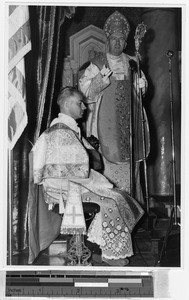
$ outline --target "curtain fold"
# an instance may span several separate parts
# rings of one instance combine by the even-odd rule
[[[59,52],[60,36],[60,29],[66,17],[71,18],[75,12],[75,8],[71,7],[45,6],[30,6],[30,18],[32,51],[26,56],[26,93],[28,94],[27,101],[28,126],[15,146],[13,150],[12,170],[13,184],[12,189],[13,193],[11,211],[8,217],[11,217],[12,231],[12,235],[10,245],[8,245],[9,257],[25,249],[28,245],[28,213],[30,204],[28,200],[29,172],[29,154],[32,147],[39,135],[49,125],[51,117],[51,111],[57,79],[57,73]],[[11,263],[12,259],[7,260]]]
[[[11,218],[11,221],[9,223],[9,228],[11,225],[12,229],[9,233],[10,235],[12,230],[11,244],[7,246],[12,255],[18,254],[18,253],[26,248],[28,244],[27,239],[27,219],[28,203],[27,199],[28,193],[29,167],[28,169],[28,154],[30,149],[30,145],[27,138],[27,129],[25,129],[21,137],[17,143],[12,151],[11,166],[12,166],[10,171],[12,175],[12,188],[11,186],[12,194],[12,204],[9,208],[9,214],[8,218]],[[9,261],[13,261],[12,260],[9,254]]]
[[[41,43],[40,44],[40,55],[38,61],[38,70],[37,68],[38,82],[37,80],[39,93],[38,102],[38,107],[37,122],[35,134],[34,138],[34,142],[36,141],[40,134],[41,127],[43,116],[47,93],[48,86],[50,75],[53,76],[50,70],[53,48],[53,40],[55,32],[55,23],[56,11],[56,7],[46,7],[41,6],[39,9],[39,28],[40,30],[39,35]]]
[[[59,48],[60,38],[60,28],[62,23],[63,23],[65,17],[64,10],[63,13],[61,9],[59,9],[57,15],[57,25],[55,22],[55,28],[57,28],[56,33],[54,37],[56,42],[57,47],[55,49],[54,53],[54,57],[52,67],[52,87],[50,92],[49,93],[49,98],[50,96],[49,103],[49,110],[48,114],[46,127],[48,128],[50,124],[51,118],[52,105],[54,92],[55,84],[56,74],[58,59]]]

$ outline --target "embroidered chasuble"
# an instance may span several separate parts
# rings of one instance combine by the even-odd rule
[[[37,227],[37,222],[34,223],[31,215],[30,217],[29,254],[30,252],[29,263],[33,261],[40,251],[49,246],[52,241],[56,238],[59,227],[59,233],[66,234],[74,234],[79,231],[79,232],[87,235],[89,241],[99,244],[102,251],[102,257],[110,259],[118,259],[133,255],[131,233],[136,224],[144,213],[137,201],[124,192],[113,188],[113,185],[101,174],[93,170],[89,170],[89,160],[86,147],[91,147],[84,138],[81,142],[79,132],[73,123],[69,122],[68,118],[61,115],[51,123],[52,126],[41,135],[32,150],[33,156],[33,178],[35,185],[38,185],[43,192],[39,201],[46,205],[45,212],[48,214],[47,206],[52,211],[55,204],[59,204],[59,212],[62,216],[61,225],[58,221],[59,226],[50,237],[50,239],[46,239],[45,235],[41,235],[36,238],[31,233],[39,230],[44,231],[43,224],[40,223],[40,228]],[[86,231],[82,202],[96,202],[100,207],[100,212],[96,214],[87,232]],[[30,201],[34,202],[32,215],[38,215],[35,211],[37,208],[37,200],[31,197]],[[45,222],[45,232],[48,232],[48,226]],[[74,130],[67,125],[74,127]],[[60,216],[56,215],[59,221]],[[49,226],[52,226],[50,222]]]
[[[34,183],[38,182],[43,178],[44,196],[46,201],[49,205],[49,208],[52,208],[54,204],[59,204],[59,213],[64,214],[63,216],[60,234],[74,234],[77,232],[84,233],[86,232],[86,228],[81,197],[80,185],[71,181],[75,179],[87,178],[89,171],[89,164],[88,155],[78,138],[75,132],[65,125],[66,124],[53,122],[54,123],[45,133],[45,138],[41,137],[41,140],[36,147],[37,154],[34,161]]]

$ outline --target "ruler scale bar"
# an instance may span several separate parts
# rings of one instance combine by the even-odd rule
[[[18,271],[11,270],[13,271],[7,271],[7,276],[20,276],[40,276],[40,277],[44,275],[49,276],[55,276],[60,275],[65,276],[78,276],[76,275],[82,276],[86,276],[86,272],[88,277],[89,275],[94,276],[99,276],[99,275],[111,277],[114,276],[123,276],[130,277],[134,276],[135,277],[139,277],[152,276],[152,271],[147,272],[141,271],[143,272],[127,271],[103,271],[105,270],[99,271],[93,271],[87,270],[83,271],[75,270],[66,270],[62,271],[58,270],[44,271],[46,270],[40,271],[32,271],[26,270],[28,271],[22,270]]]
[[[39,296],[50,297],[55,297],[59,296],[68,297],[123,297],[154,297],[153,278],[153,272],[128,272],[119,272],[109,272],[105,275],[101,272],[92,271],[88,272],[87,269],[85,272],[76,270],[77,271],[57,271],[52,271],[14,271],[7,271],[6,290],[6,296],[21,297],[35,297]]]
[[[138,283],[138,284],[142,283],[142,279],[138,278],[133,278],[135,279],[131,278],[117,278],[113,279],[115,278],[111,278],[107,280],[109,281],[107,282],[114,283],[112,282],[127,283]]]
[[[143,285],[142,284],[130,283],[122,283],[120,286],[120,283],[115,283],[117,282],[113,283],[110,283],[109,286],[112,287],[121,287],[119,286],[124,287],[142,287]]]
[[[71,278],[41,278],[40,277],[39,282],[44,283],[48,283],[57,282],[55,283],[63,282],[68,283],[68,282],[72,283],[75,281]]]
[[[88,287],[86,286],[95,287],[107,287],[109,286],[107,282],[76,282],[74,286],[77,287]]]
[[[105,295],[112,296],[110,295],[119,296],[123,295],[128,296],[133,296],[138,297],[145,296],[153,296],[153,290],[149,288],[139,288],[135,287],[130,289],[131,288],[127,288],[121,287],[123,288],[113,287],[112,288],[106,287],[90,287],[92,286],[78,287],[73,288],[67,287],[54,287],[48,286],[50,287],[34,288],[24,287],[18,288],[16,287],[8,288],[6,292],[6,296],[14,296],[12,297],[19,296],[28,296],[26,295],[35,296],[45,296],[49,295],[54,296],[59,295],[64,296],[81,295],[79,296],[92,295],[96,295],[100,296]]]

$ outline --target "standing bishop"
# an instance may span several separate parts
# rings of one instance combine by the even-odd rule
[[[86,122],[86,137],[94,136],[99,140],[104,166],[104,175],[117,187],[122,189],[133,195],[143,205],[143,199],[140,182],[140,162],[144,159],[142,135],[142,122],[139,104],[139,93],[144,95],[147,89],[147,82],[143,71],[139,79],[138,72],[133,70],[130,66],[131,61],[136,63],[136,56],[131,57],[123,52],[127,45],[127,39],[130,31],[130,27],[126,18],[116,10],[106,21],[104,27],[104,32],[106,36],[106,53],[98,53],[91,61],[90,65],[82,71],[79,81],[79,88],[87,96],[88,109],[88,114]],[[149,131],[145,112],[143,109],[145,118],[146,154],[149,154]],[[134,170],[133,173],[135,192],[131,193],[131,168]],[[131,152],[133,149],[133,160],[131,160]],[[132,135],[131,132],[131,123],[132,125]],[[131,147],[131,138],[132,140],[132,150]]]

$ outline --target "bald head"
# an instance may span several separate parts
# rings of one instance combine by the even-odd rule
[[[73,87],[66,87],[62,89],[61,89],[58,96],[57,100],[57,104],[58,104],[60,108],[60,112],[70,116],[76,120],[77,119],[81,118],[83,115],[83,113],[86,108],[83,102],[84,96],[79,90]]]

